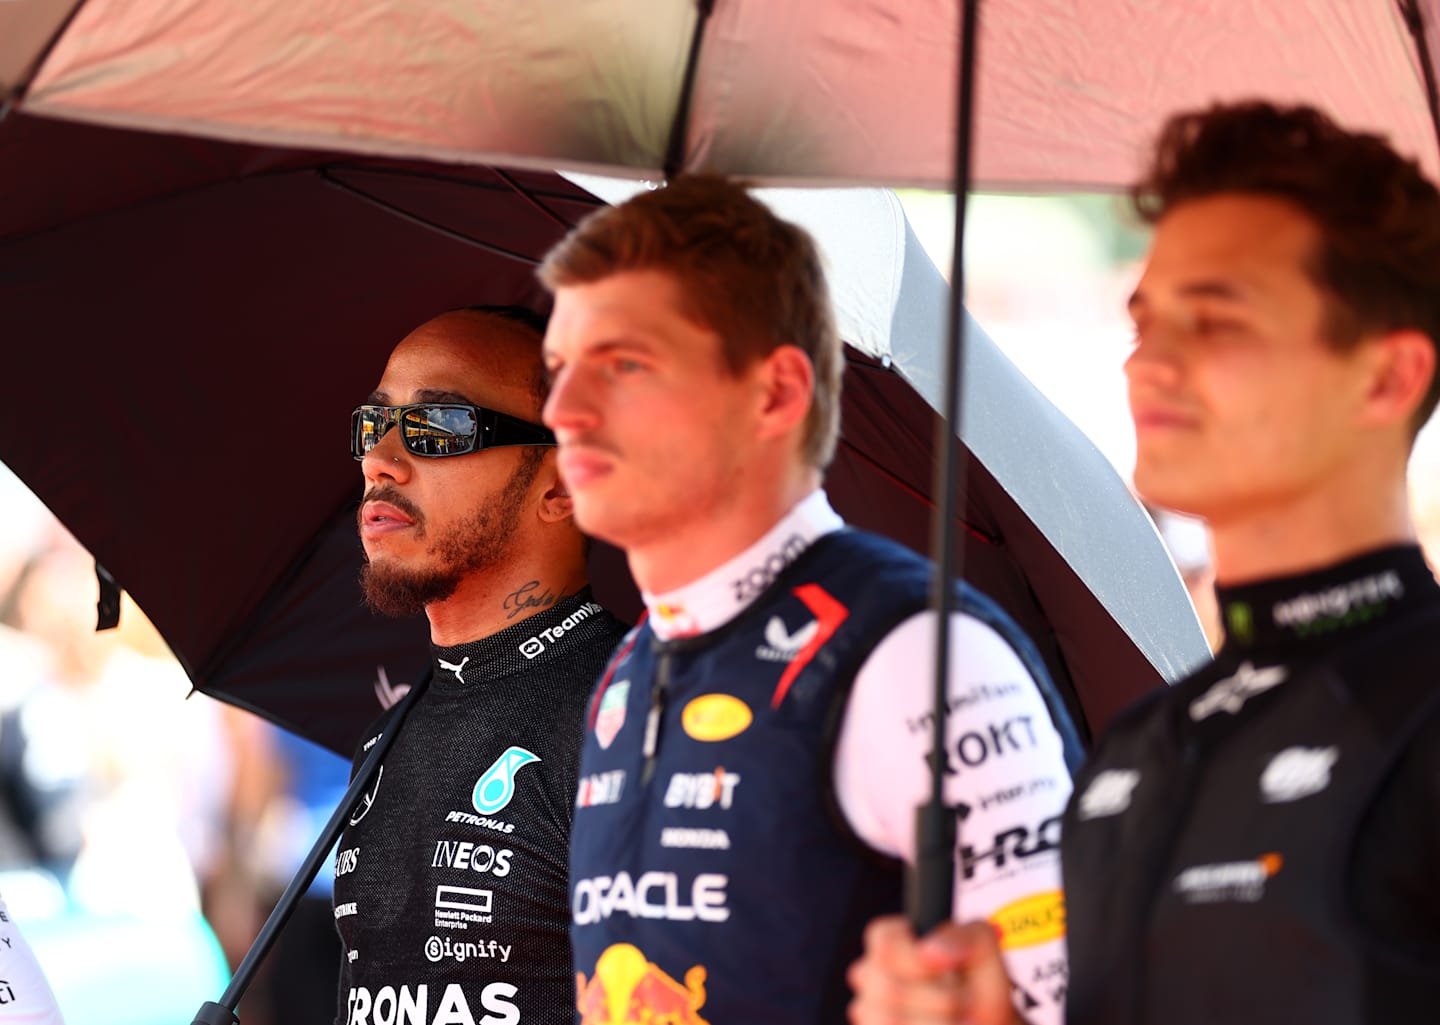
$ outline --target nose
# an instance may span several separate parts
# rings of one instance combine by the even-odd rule
[[[554,432],[563,445],[567,434],[572,435],[594,428],[600,420],[596,377],[579,366],[571,365],[562,368],[553,375],[550,391],[542,411],[542,421]]]
[[[1144,386],[1163,388],[1173,387],[1182,378],[1181,347],[1178,343],[1178,326],[1167,324],[1154,317],[1142,325],[1137,325],[1133,350],[1124,362],[1123,369],[1131,390]]]
[[[398,431],[393,425],[361,459],[362,474],[370,487],[387,481],[402,485],[412,475],[413,467],[410,454],[405,450]]]

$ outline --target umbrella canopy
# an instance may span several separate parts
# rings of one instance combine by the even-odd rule
[[[776,180],[926,184],[944,188],[952,181],[958,6],[953,0],[786,0],[428,0],[380,0],[356,6],[287,0],[28,0],[0,5],[0,94],[24,92],[27,109],[55,116],[261,142],[537,167],[607,168],[642,175],[682,167]],[[1437,169],[1418,46],[1440,47],[1440,0],[1308,0],[1304,3],[1236,3],[1232,0],[1005,0],[982,9],[974,182],[981,187],[1088,188],[1126,183],[1161,119],[1175,109],[1253,95],[1315,103],[1351,126],[1384,130],[1404,150]]]
[[[344,446],[349,411],[373,386],[393,342],[439,310],[476,302],[541,301],[530,266],[564,229],[602,200],[560,176],[265,149],[11,116],[0,128],[0,302],[12,395],[0,412],[0,455],[147,611],[200,688],[348,753],[390,689],[414,679],[426,662],[425,622],[373,618],[359,601],[354,513],[360,477]],[[1097,730],[1122,703],[1207,655],[1183,589],[1149,523],[1102,456],[974,329],[966,388],[971,400],[963,434],[972,448],[964,523],[967,575],[1006,606],[1037,640],[1084,722]],[[945,285],[916,242],[892,196],[873,191],[766,197],[817,232],[829,259],[848,356],[843,443],[827,484],[842,516],[925,550]],[[593,569],[600,599],[626,615],[638,606],[619,554],[600,546]]]

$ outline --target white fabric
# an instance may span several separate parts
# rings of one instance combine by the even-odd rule
[[[968,882],[957,864],[954,917],[961,921],[986,919],[1021,900],[1061,890],[1059,851],[1053,848],[1025,858],[1019,851],[1038,846],[1037,838],[1058,839],[1058,824],[1041,831],[1041,824],[1062,813],[1072,789],[1060,742],[1039,692],[1009,645],[989,626],[957,612],[951,622],[947,759],[953,772],[946,780],[947,804],[969,807],[958,826],[959,846],[972,848],[979,862]],[[860,837],[879,852],[915,862],[915,808],[929,799],[930,777],[926,757],[931,745],[936,614],[927,611],[908,618],[875,648],[856,676],[837,744],[833,770],[836,793],[845,818]],[[1010,976],[1039,1004],[1024,1011],[1032,1025],[1062,1025],[1066,954],[1063,934],[1042,942],[1022,945],[1003,951]],[[1007,832],[1026,829],[1026,836],[1001,839]],[[1000,846],[1005,860],[983,856]]]
[[[799,554],[819,537],[843,527],[843,521],[833,510],[824,492],[817,489],[795,506],[756,542],[702,577],[678,589],[658,595],[642,591],[652,630],[663,640],[713,631],[733,619]]]
[[[0,897],[0,1022],[9,1025],[63,1025],[63,1019],[55,998],[31,948],[10,916],[4,902]]]
[[[32,112],[152,129],[452,160],[656,177],[664,161],[696,18],[694,0],[378,0],[356,5],[312,0],[109,0],[84,4],[40,69],[24,103]],[[1395,0],[1151,0],[1014,0],[981,5],[974,169],[980,187],[1085,189],[1118,186],[1133,177],[1143,144],[1173,110],[1249,96],[1314,102],[1350,125],[1382,130],[1434,172],[1437,162],[1416,52]],[[946,189],[952,179],[958,4],[950,0],[728,0],[717,5],[704,34],[684,151],[686,166],[774,182],[919,184]],[[20,37],[29,4],[0,4],[0,41]],[[1440,0],[1419,0],[1434,53],[1440,50]]]

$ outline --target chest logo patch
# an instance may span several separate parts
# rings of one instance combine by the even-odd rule
[[[602,749],[607,749],[615,739],[624,724],[630,686],[630,681],[626,680],[614,684],[606,689],[602,697],[595,723],[595,735]]]
[[[1266,882],[1280,871],[1283,865],[1283,855],[1271,852],[1252,860],[1202,865],[1188,868],[1179,873],[1174,882],[1174,892],[1188,904],[1232,902],[1253,903],[1263,899]]]
[[[1052,890],[1023,897],[997,910],[989,919],[1001,932],[1001,948],[1008,950],[1036,945],[1065,937],[1065,906],[1061,890]]]
[[[541,760],[537,755],[521,747],[511,746],[479,777],[473,789],[472,804],[481,815],[493,815],[507,806],[513,798],[515,790],[515,774],[524,766]]]
[[[1233,675],[1218,682],[1189,705],[1189,713],[1192,720],[1198,722],[1218,712],[1237,714],[1249,699],[1278,685],[1287,678],[1288,670],[1283,666],[1274,666],[1256,669],[1251,662],[1245,661]]]
[[[364,794],[361,802],[355,813],[349,820],[350,826],[358,826],[372,808],[378,793],[383,774],[383,763],[377,770],[374,783],[368,792]]]
[[[577,1003],[581,1025],[642,1021],[708,1025],[698,1012],[706,1000],[705,983],[708,971],[702,966],[693,966],[685,973],[683,985],[645,957],[644,953],[629,943],[609,946],[597,959],[593,976],[588,980],[582,971],[577,973]]]
[[[781,662],[790,662],[808,644],[818,631],[820,627],[818,620],[812,620],[790,632],[785,623],[779,616],[772,616],[767,623],[764,633],[765,643],[756,648],[756,657],[764,661]]]
[[[682,726],[686,734],[696,740],[704,742],[716,742],[729,739],[743,732],[752,723],[753,715],[748,705],[731,695],[721,694],[707,694],[694,699],[687,704],[682,712]]]
[[[1097,774],[1080,798],[1077,817],[1082,820],[1113,816],[1127,810],[1130,805],[1134,788],[1138,785],[1141,775],[1138,771],[1127,769],[1108,769]]]
[[[1281,803],[1293,801],[1321,792],[1331,783],[1331,769],[1338,759],[1338,747],[1310,748],[1297,746],[1283,750],[1268,763],[1260,779],[1260,788],[1263,801],[1267,803]]]

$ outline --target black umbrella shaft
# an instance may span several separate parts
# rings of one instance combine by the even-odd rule
[[[963,549],[955,544],[953,527],[958,509],[962,508],[962,448],[957,441],[962,413],[960,373],[964,363],[964,249],[966,200],[969,190],[979,0],[962,0],[957,86],[954,238],[947,346],[945,350],[943,415],[938,426],[936,479],[937,513],[933,520],[932,549],[936,562],[931,601],[936,616],[930,800],[916,810],[916,864],[911,874],[908,898],[910,920],[917,934],[923,934],[951,917],[953,902],[956,817],[944,798],[951,611],[954,605],[952,580],[963,577]]]
[[[292,915],[299,901],[328,857],[352,813],[364,798],[390,746],[398,735],[409,711],[430,682],[428,672],[406,695],[352,780],[345,794],[261,929],[218,1002],[205,1002],[197,1013],[191,1025],[234,1025],[238,1020],[234,1012],[260,965]]]

